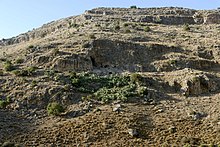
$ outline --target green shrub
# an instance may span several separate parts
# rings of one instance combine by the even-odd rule
[[[183,29],[185,31],[190,31],[190,27],[189,24],[184,24]]]
[[[130,79],[131,83],[135,83],[139,82],[139,79],[140,75],[136,73],[133,73],[130,75]]]
[[[28,75],[32,75],[37,69],[37,67],[35,66],[31,66],[26,69],[28,73]]]
[[[53,103],[49,103],[47,107],[47,111],[49,115],[57,115],[55,116],[62,114],[60,113],[64,112],[64,110],[63,105],[62,107],[59,103],[55,102],[51,102]]]
[[[33,80],[31,83],[31,87],[33,87],[37,86],[37,81]]]
[[[13,74],[17,76],[27,76],[28,74],[29,73],[25,70],[16,70],[12,71]]]
[[[20,64],[24,62],[24,59],[20,58],[16,59],[15,62],[16,64]]]
[[[89,38],[92,39],[96,39],[95,35],[93,34],[89,34]]]
[[[0,76],[3,76],[4,74],[3,70],[0,70]]]
[[[15,68],[10,61],[6,61],[4,64],[4,66],[3,66],[5,71],[11,71],[15,69]]]
[[[29,76],[33,75],[33,74],[36,69],[36,67],[32,66],[25,69],[15,70],[13,72],[14,75],[19,76]]]
[[[134,6],[130,6],[131,9],[137,9],[137,6],[133,5]]]
[[[119,31],[120,29],[120,25],[116,25],[114,28],[115,31]]]
[[[128,28],[127,30],[126,28],[125,33],[131,33],[131,32]]]
[[[0,100],[0,108],[2,109],[6,107],[10,102],[10,98],[6,97],[8,98],[5,100]]]
[[[55,76],[55,71],[51,69],[49,70],[44,71],[44,74],[49,77],[51,77]]]
[[[178,64],[177,63],[177,60],[169,60],[169,64],[174,65]]]
[[[107,102],[116,100],[127,101],[130,97],[137,96],[143,96],[147,94],[147,89],[146,87],[142,87],[138,85],[139,77],[141,75],[135,74],[134,74],[130,76],[119,75],[99,76],[95,74],[81,73],[74,73],[72,76],[70,73],[70,77],[73,87],[78,91],[84,93],[90,93],[89,99],[88,97],[84,97],[81,99],[88,100],[93,98],[100,101]]]
[[[3,100],[0,100],[0,107],[1,109],[6,107],[7,106],[7,102]]]
[[[52,55],[55,56],[59,54],[59,50],[60,49],[56,48],[52,50]]]
[[[123,26],[125,27],[127,27],[131,24],[129,23],[124,23]]]
[[[127,101],[129,97],[133,96],[135,95],[135,91],[134,93],[136,86],[133,84],[129,84],[131,85],[127,85],[122,87],[114,87],[110,88],[104,87],[100,89],[96,92],[95,91],[94,95],[97,100],[100,100],[106,103],[110,101],[115,100]]]
[[[141,86],[137,88],[137,92],[139,96],[146,96],[148,94],[147,87]]]
[[[147,25],[144,29],[145,32],[147,32],[151,31],[150,27],[148,26]]]
[[[34,48],[34,45],[29,45],[28,47],[29,49]]]

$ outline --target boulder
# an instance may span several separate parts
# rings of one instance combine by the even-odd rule
[[[210,79],[207,75],[196,75],[198,76],[193,76],[188,79],[184,80],[182,84],[181,90],[183,94],[183,95],[187,96],[196,95],[204,94],[204,93],[216,91],[218,87],[217,88],[217,84],[214,80]]]

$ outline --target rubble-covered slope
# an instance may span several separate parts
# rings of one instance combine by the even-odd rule
[[[188,145],[197,146],[207,144],[220,145],[219,134],[219,93],[220,71],[219,64],[220,60],[219,21],[220,14],[219,10],[196,10],[172,7],[159,8],[98,8],[87,11],[83,14],[63,19],[46,24],[41,27],[9,39],[0,40],[0,145],[15,144],[29,146],[125,146],[181,146]],[[54,111],[51,107],[58,104]]]

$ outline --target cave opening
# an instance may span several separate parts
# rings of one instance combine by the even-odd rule
[[[92,62],[92,66],[97,67],[97,66],[96,62],[94,58],[90,56],[91,62]]]

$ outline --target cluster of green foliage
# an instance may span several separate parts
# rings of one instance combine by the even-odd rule
[[[131,33],[130,29],[126,29],[125,32],[126,33]]]
[[[60,51],[58,50],[60,49],[56,48],[52,50],[52,55],[54,56],[58,55]]]
[[[189,24],[184,24],[183,29],[185,31],[190,31],[190,27]]]
[[[3,76],[4,74],[3,70],[0,70],[0,76]]]
[[[29,45],[28,47],[29,49],[34,48],[34,45]]]
[[[11,71],[15,69],[15,68],[11,62],[12,61],[6,61],[4,64],[4,70],[7,71]]]
[[[146,26],[144,29],[145,32],[150,32],[151,30],[149,26]]]
[[[129,23],[124,23],[123,26],[125,27],[127,27],[131,24]]]
[[[89,38],[92,39],[96,39],[96,36],[93,34],[89,34]]]
[[[15,62],[16,64],[20,64],[24,62],[24,59],[20,58],[16,59]]]
[[[64,110],[63,106],[56,102],[51,102],[53,103],[49,103],[47,106],[47,111],[49,115],[57,115],[55,116],[62,114],[60,113],[64,112]]]
[[[0,109],[2,109],[6,107],[10,102],[10,99],[8,98],[5,100],[0,100]]]
[[[30,66],[32,67],[29,67],[25,69],[19,69],[21,70],[18,69],[13,71],[14,75],[19,76],[32,76],[37,68],[34,66]]]
[[[69,22],[69,28],[76,28],[80,27],[80,25],[73,22]]]
[[[172,65],[176,65],[177,64],[177,60],[169,60],[169,64]]]
[[[137,6],[135,5],[129,7],[132,9],[137,9]]]
[[[127,101],[129,97],[135,96],[136,95],[135,88],[136,90],[136,85],[134,84],[128,84],[128,85],[120,87],[115,86],[111,88],[104,87],[99,89],[98,91],[94,93],[95,100],[96,99],[104,102],[108,102],[112,100],[118,100]]]
[[[114,28],[115,31],[119,31],[120,29],[120,25],[115,25]]]
[[[83,73],[72,73],[70,76],[72,84],[79,92],[87,93],[91,94],[89,96],[85,97],[82,98],[85,99],[95,99],[100,101],[107,102],[115,100],[119,100],[126,101],[131,97],[139,96],[143,96],[147,94],[147,88],[143,86],[140,86],[139,81],[139,75],[137,74],[133,74],[129,76],[120,75],[116,75],[100,76],[95,74]]]

